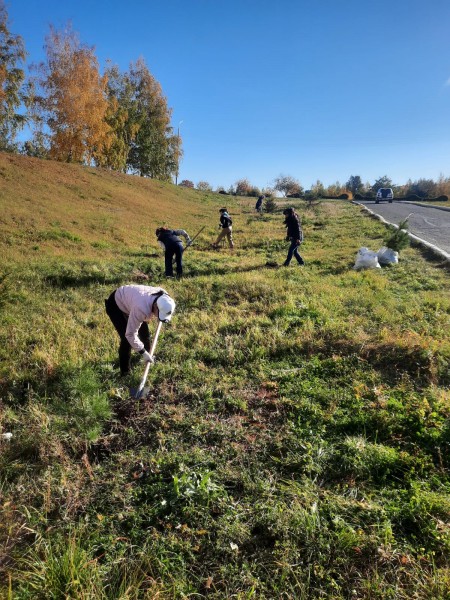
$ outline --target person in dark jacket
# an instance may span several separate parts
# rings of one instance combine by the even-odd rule
[[[221,230],[216,240],[212,245],[213,248],[218,248],[219,244],[224,237],[227,237],[230,250],[234,248],[234,244],[232,236],[232,220],[226,208],[219,209],[220,215],[220,222],[219,226]]]
[[[191,239],[185,230],[179,229],[169,229],[165,227],[160,227],[156,229],[156,234],[158,242],[165,252],[165,273],[166,277],[173,277],[173,258],[175,255],[177,277],[181,277],[183,273],[182,258],[184,248],[179,236],[186,238],[186,248],[191,244]]]
[[[260,195],[257,200],[255,207],[255,209],[258,213],[262,213],[262,208],[264,197],[264,195]]]
[[[286,240],[291,242],[288,250],[288,254],[283,266],[289,266],[289,265],[294,255],[299,265],[303,265],[305,264],[303,259],[299,253],[298,249],[303,240],[303,233],[301,228],[300,219],[294,208],[288,208],[283,211],[285,218],[284,224],[287,229],[287,233]]]

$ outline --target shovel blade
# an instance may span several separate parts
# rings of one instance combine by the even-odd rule
[[[150,388],[148,387],[144,387],[143,389],[139,390],[139,388],[130,388],[130,395],[135,399],[140,399],[146,397],[150,392]]]

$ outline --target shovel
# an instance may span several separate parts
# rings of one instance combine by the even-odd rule
[[[207,226],[203,226],[197,233],[190,241],[189,245],[188,245],[184,248],[184,252],[185,251],[190,247],[194,244],[193,243],[195,240],[205,228]],[[175,256],[173,259],[173,264],[175,264],[176,260]]]
[[[150,367],[152,363],[151,362],[147,362],[144,373],[138,388],[136,389],[130,388],[130,395],[135,399],[139,399],[149,394],[150,389],[145,387]],[[150,351],[150,356],[153,357],[157,342],[160,331],[163,323],[160,321],[157,328],[152,344]]]
[[[188,247],[192,246],[192,245],[195,240],[205,228],[207,226],[203,226],[191,240],[189,246],[186,247]]]

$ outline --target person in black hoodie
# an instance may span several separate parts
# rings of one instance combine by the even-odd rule
[[[289,265],[294,255],[299,265],[303,265],[305,264],[303,259],[299,253],[298,249],[303,240],[303,234],[300,222],[300,218],[293,208],[288,208],[283,211],[285,218],[284,224],[287,229],[287,233],[286,240],[291,242],[288,250],[288,254],[283,266],[289,266]]]
[[[220,215],[220,222],[219,226],[220,230],[219,234],[216,240],[212,245],[213,248],[218,248],[220,243],[224,237],[227,237],[229,248],[232,249],[234,248],[234,244],[232,234],[232,220],[226,208],[219,209]]]
[[[186,248],[191,244],[191,239],[185,230],[179,229],[169,229],[165,227],[160,227],[156,229],[156,234],[158,242],[165,252],[165,273],[166,277],[173,277],[173,258],[175,255],[177,277],[182,277],[183,272],[182,259],[184,248],[179,236],[183,236],[186,240]]]

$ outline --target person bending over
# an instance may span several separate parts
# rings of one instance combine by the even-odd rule
[[[163,288],[140,285],[126,285],[118,288],[105,300],[106,312],[120,337],[119,354],[119,363],[121,375],[127,375],[130,370],[131,349],[141,354],[145,362],[153,362],[150,352],[150,336],[148,324],[149,320],[154,317],[163,322],[170,322],[175,308],[175,302]]]
[[[173,277],[173,258],[175,255],[177,277],[182,277],[183,273],[182,257],[184,249],[180,236],[184,237],[186,240],[186,247],[190,246],[191,240],[186,231],[181,229],[171,229],[164,227],[160,227],[156,229],[156,234],[158,242],[163,249],[165,254],[165,273],[166,277]]]

